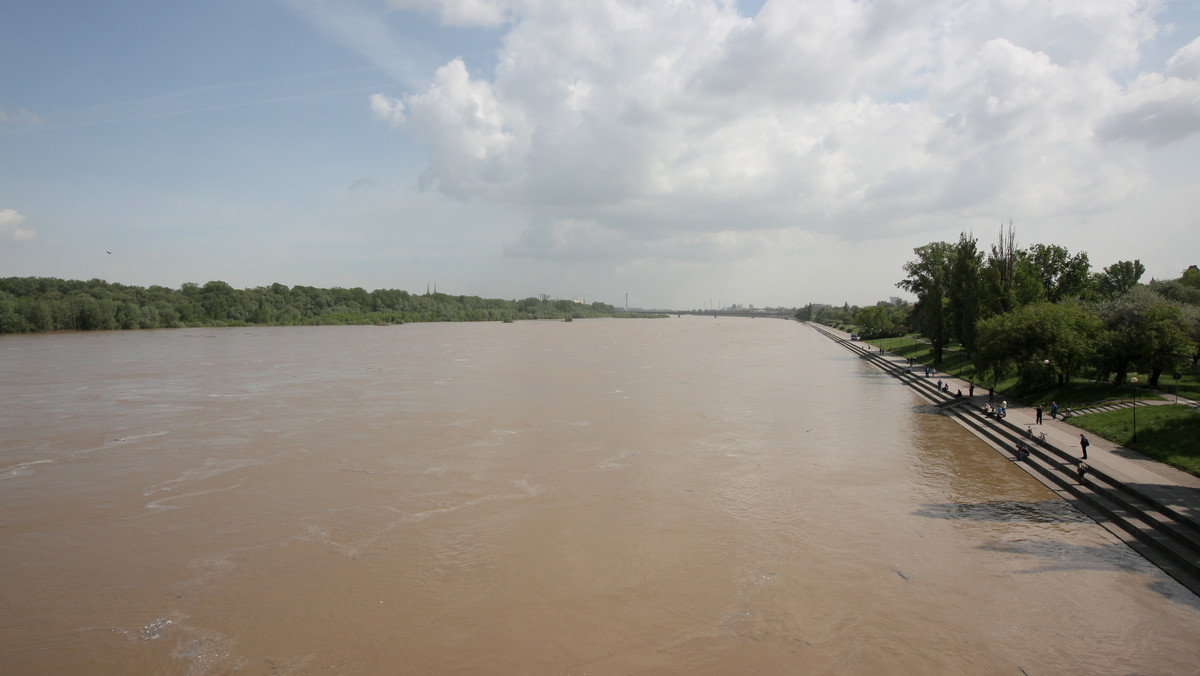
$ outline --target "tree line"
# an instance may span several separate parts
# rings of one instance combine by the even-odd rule
[[[82,281],[35,277],[0,278],[0,333],[167,328],[199,326],[366,324],[450,321],[510,321],[526,319],[561,319],[612,316],[616,308],[604,303],[583,304],[569,300],[552,300],[546,297],[517,300],[490,299],[433,292],[420,295],[393,289],[367,291],[361,288],[320,288],[277,284],[240,290],[220,280],[204,284],[184,283],[178,290],[160,286],[138,287],[97,280]]]
[[[1122,384],[1131,371],[1147,374],[1150,386],[1157,386],[1162,374],[1198,366],[1200,338],[1200,270],[1193,264],[1176,279],[1140,281],[1146,270],[1140,260],[1120,261],[1093,272],[1085,252],[1072,253],[1063,246],[1039,244],[1019,248],[1011,223],[985,252],[971,233],[961,233],[957,242],[933,242],[914,249],[915,258],[902,266],[905,276],[896,286],[917,296],[912,306],[881,303],[869,308],[826,308],[808,319],[856,324],[867,337],[883,337],[917,330],[929,341],[936,363],[941,363],[946,346],[956,342],[970,357],[977,374],[993,383],[1015,374],[1021,386],[1046,386],[1080,376]]]

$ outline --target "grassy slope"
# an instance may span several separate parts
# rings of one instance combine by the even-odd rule
[[[1136,414],[1137,430],[1137,441],[1132,441],[1134,414],[1133,409],[1123,409],[1115,411],[1085,415],[1071,420],[1071,424],[1135,450],[1145,455],[1193,474],[1200,476],[1200,421],[1200,411],[1187,406],[1170,404],[1157,406],[1139,407]]]

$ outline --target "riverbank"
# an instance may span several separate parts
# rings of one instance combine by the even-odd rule
[[[1050,418],[1046,411],[1038,424],[1036,409],[1009,399],[1005,418],[985,415],[981,409],[989,400],[988,391],[977,389],[972,397],[970,383],[946,373],[891,353],[849,339],[849,334],[810,323],[812,327],[898,378],[997,451],[1013,461],[1194,592],[1200,595],[1200,478],[1151,459],[1131,449],[1098,437],[1089,437],[1086,462],[1079,442],[1086,433],[1065,420]],[[1014,457],[1018,447],[1024,447],[1029,454],[1021,459]],[[935,384],[940,380],[947,385],[948,392],[941,391]],[[991,403],[998,406],[1005,402],[998,396]]]
[[[1111,383],[1073,380],[1065,384],[1018,392],[1016,376],[1011,376],[996,385],[996,397],[1025,402],[1032,408],[1040,403],[1048,416],[1053,402],[1064,411],[1074,409],[1075,414],[1088,417],[1077,419],[1074,424],[1114,443],[1134,450],[1155,460],[1200,477],[1200,447],[1193,441],[1200,436],[1200,393],[1194,376],[1186,374],[1182,376],[1182,394],[1177,380],[1169,391],[1130,384],[1119,386]],[[926,342],[909,336],[869,340],[863,343],[923,364],[932,362],[932,347]],[[964,352],[948,348],[938,369],[969,383],[974,375],[974,368]]]

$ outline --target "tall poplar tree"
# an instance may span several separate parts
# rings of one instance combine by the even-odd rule
[[[959,341],[968,354],[973,353],[976,347],[976,323],[980,319],[981,273],[983,254],[978,250],[977,241],[970,233],[960,233],[960,237],[953,250],[953,257],[950,267],[947,294],[952,336]]]

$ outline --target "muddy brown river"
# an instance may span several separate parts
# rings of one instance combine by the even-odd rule
[[[198,329],[2,337],[0,349],[0,671],[6,674],[914,674],[1193,674],[1200,663],[1200,605],[1197,598],[891,378],[800,323],[781,320],[688,318],[349,327]]]

